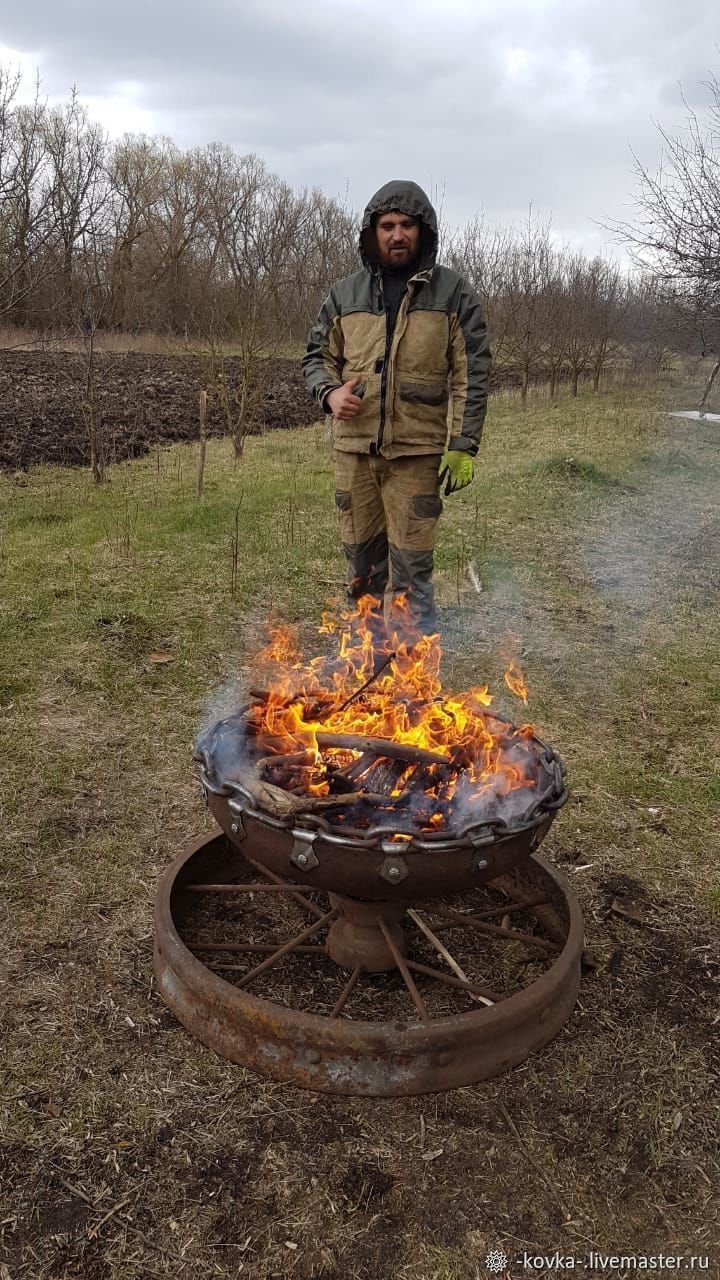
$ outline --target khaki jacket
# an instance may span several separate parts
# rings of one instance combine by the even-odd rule
[[[362,405],[359,415],[347,422],[334,421],[335,448],[356,453],[378,453],[388,458],[417,454],[442,453],[448,448],[477,453],[486,411],[490,352],[487,329],[479,298],[467,281],[457,272],[435,264],[437,229],[436,215],[425,193],[412,182],[392,182],[379,190],[365,209],[360,241],[363,270],[334,284],[311,332],[302,364],[308,389],[322,406],[327,392],[360,374]],[[421,218],[421,262],[403,297],[390,343],[373,227],[374,216],[393,209]]]

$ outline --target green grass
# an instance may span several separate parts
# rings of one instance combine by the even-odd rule
[[[133,1280],[152,1275],[237,1276],[239,1259],[252,1279],[343,1280],[477,1280],[486,1248],[571,1250],[574,1239],[649,1252],[651,1241],[709,1247],[712,1191],[717,1173],[708,1028],[715,1013],[704,995],[720,909],[719,787],[720,451],[711,428],[669,420],[664,411],[698,397],[677,371],[654,387],[530,401],[524,413],[510,395],[493,401],[472,487],[446,500],[436,558],[436,584],[445,648],[443,680],[453,690],[488,681],[504,714],[532,719],[566,761],[572,796],[544,846],[580,895],[599,971],[584,980],[580,1006],[560,1039],[519,1071],[458,1094],[380,1104],[322,1099],[263,1083],[207,1053],[164,1014],[151,986],[152,897],[159,872],[189,840],[210,826],[190,764],[190,747],[209,697],[250,668],[270,614],[294,621],[311,653],[323,605],[344,595],[329,446],[322,426],[250,439],[240,464],[226,441],[209,441],[204,496],[195,497],[195,448],[179,445],[111,469],[107,485],[94,488],[86,472],[42,467],[21,478],[0,474],[0,832],[5,962],[11,979],[3,1027],[8,1101],[0,1126],[19,1218],[3,1227],[12,1280],[81,1276]],[[95,1237],[41,1226],[50,1206],[76,1203],[58,1176],[89,1194],[99,1217],[125,1196],[138,1197]],[[370,1206],[343,1197],[342,1176],[359,1160],[392,1174],[393,1186]],[[648,900],[648,929],[618,919],[609,908],[622,875],[639,882]],[[532,694],[527,710],[519,706],[501,681],[508,654],[519,653]],[[515,1117],[525,1145],[521,1149],[500,1119],[499,1102]],[[428,1149],[444,1153],[426,1165],[416,1150],[421,1116]],[[238,1191],[230,1175],[249,1151],[249,1179]],[[558,1197],[535,1174],[526,1153],[549,1174]],[[563,1226],[558,1201],[571,1205],[574,1225]],[[483,586],[478,595],[466,571],[471,562]]]
[[[619,484],[618,480],[600,469],[595,463],[562,456],[551,456],[539,462],[534,463],[531,468],[531,474],[538,477],[542,480],[556,481],[563,484],[574,481],[580,483],[610,486]]]

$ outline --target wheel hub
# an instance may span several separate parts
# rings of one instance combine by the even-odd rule
[[[407,948],[406,937],[399,923],[406,912],[407,904],[403,902],[382,902],[366,903],[331,893],[328,898],[332,906],[338,908],[342,914],[330,927],[327,940],[327,952],[337,965],[352,970],[359,966],[367,973],[377,973],[397,969],[397,954],[404,956]]]

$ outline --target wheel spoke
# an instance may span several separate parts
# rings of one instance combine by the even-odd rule
[[[323,915],[323,911],[302,894],[298,889],[289,889],[290,895],[301,905],[305,908],[319,920]],[[281,878],[269,868],[244,854],[243,856],[246,861],[270,881],[277,884],[284,884]]]
[[[516,902],[475,912],[469,912],[465,915],[458,912],[464,922],[479,921],[486,921],[520,912],[526,909],[531,909],[536,907],[552,905],[552,901],[546,897]],[[444,921],[435,923],[434,928],[436,933],[454,926],[451,922]]]
[[[188,891],[198,893],[215,893],[219,894],[228,893],[284,893],[293,894],[297,892],[295,886],[279,881],[275,883],[264,883],[260,882],[242,883],[199,883],[191,884],[184,886]]]
[[[415,910],[408,909],[407,914],[430,942],[439,955],[445,960],[456,977],[470,987],[470,983],[467,975],[441,941],[437,937],[429,926]],[[474,997],[482,1003],[493,1003],[484,996],[479,994]]]
[[[532,947],[555,953],[562,950],[561,944],[515,930],[507,929],[489,924],[473,916],[467,916],[438,906],[433,909],[444,919],[457,926],[470,927],[481,933],[508,941],[516,941]]]
[[[541,898],[530,899],[525,902],[510,903],[473,913],[473,918],[482,921],[504,916],[519,912],[525,909],[530,909],[541,906],[551,905],[550,900],[546,897],[539,897]]]
[[[401,973],[413,1002],[423,1022],[430,1022],[430,1016],[410,973],[404,957],[399,950],[382,916],[378,916],[377,921],[397,966]]]
[[[505,997],[489,988],[482,986],[451,976],[436,968],[412,961],[406,960],[409,969],[435,979],[445,984],[481,998],[484,1004],[490,1006],[503,1001]]]
[[[260,953],[273,951],[276,947],[277,943],[231,943],[227,942],[211,943],[193,942],[187,944],[194,954],[198,952]],[[292,949],[303,954],[326,954],[326,948],[319,945],[312,945],[304,946],[300,945]]]
[[[362,966],[357,966],[350,975],[330,1015],[331,1018],[338,1018],[346,1004],[362,972]]]
[[[298,945],[317,932],[320,928],[334,920],[339,914],[339,908],[335,907],[305,929],[295,937],[283,945],[258,965],[243,976],[235,986],[241,988],[281,959]]]

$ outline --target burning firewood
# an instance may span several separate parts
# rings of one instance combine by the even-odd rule
[[[227,781],[237,783],[252,799],[254,806],[278,817],[290,816],[296,814],[320,811],[342,805],[355,804],[365,801],[372,804],[385,803],[388,798],[380,794],[361,791],[340,795],[310,795],[294,796],[284,789],[259,779],[249,771],[238,767],[227,777]]]
[[[410,744],[354,734],[319,731],[316,735],[318,746],[333,749],[373,753],[374,755],[426,764],[445,764],[448,757]]]
[[[198,760],[220,781],[237,781],[259,809],[284,816],[338,809],[337,825],[347,821],[342,807],[357,806],[351,822],[359,827],[374,825],[373,805],[384,815],[401,810],[403,822],[422,832],[464,832],[473,826],[496,822],[510,826],[526,823],[548,803],[564,796],[562,776],[529,724],[519,728],[488,709],[491,698],[486,685],[455,695],[443,694],[439,674],[441,654],[436,637],[420,637],[411,649],[401,643],[377,672],[371,634],[362,601],[333,658],[304,660],[288,629],[279,628],[259,660],[271,669],[249,693],[254,700],[219,723],[199,746]],[[507,686],[524,699],[528,694],[516,663]]]

